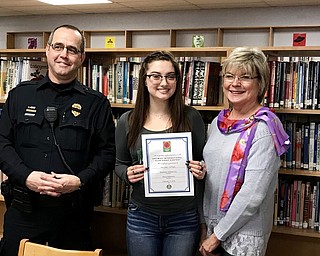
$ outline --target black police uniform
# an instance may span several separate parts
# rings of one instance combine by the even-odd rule
[[[76,80],[66,85],[54,85],[47,76],[43,80],[24,82],[11,90],[3,110],[0,122],[0,168],[14,185],[13,202],[5,213],[4,234],[2,241],[2,255],[13,256],[17,255],[19,241],[23,238],[29,238],[32,242],[45,243],[58,248],[83,250],[90,249],[89,241],[90,218],[92,217],[94,202],[96,198],[98,185],[109,172],[113,170],[115,158],[114,124],[109,101],[102,94],[82,85]],[[70,174],[71,171],[80,178],[82,184],[80,190],[57,198],[43,195],[28,190],[25,184],[26,179],[33,170]],[[44,111],[48,106],[57,108],[57,120],[50,124],[46,118]],[[54,135],[67,164],[64,163],[54,140]],[[53,132],[51,128],[53,124]]]

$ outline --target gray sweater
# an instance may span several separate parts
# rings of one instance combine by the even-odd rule
[[[144,209],[159,215],[177,214],[192,209],[200,209],[200,217],[203,222],[202,210],[203,180],[201,182],[194,178],[195,196],[189,196],[183,197],[179,196],[173,197],[145,197],[144,186],[143,180],[133,184],[133,189],[131,199],[135,204]],[[132,149],[128,149],[127,145],[128,123],[128,115],[130,111],[128,111],[121,116],[117,124],[116,131],[116,163],[115,172],[120,178],[128,182],[127,176],[126,174],[128,166],[134,165],[139,163],[137,151],[141,149],[141,136],[139,139],[136,148]],[[202,153],[205,142],[205,129],[202,117],[198,111],[191,107],[186,106],[186,113],[191,125],[192,138],[193,160],[203,160]],[[163,133],[167,131],[159,131],[155,132],[146,129],[142,129],[141,134],[159,133]]]
[[[227,251],[233,255],[263,255],[265,251],[268,239],[271,232],[273,221],[274,199],[274,193],[277,180],[277,172],[280,166],[280,158],[277,156],[272,137],[266,124],[262,121],[259,122],[248,158],[248,162],[245,172],[245,180],[239,192],[234,198],[229,210],[225,213],[220,211],[219,208],[221,198],[229,168],[231,155],[235,144],[239,136],[239,133],[225,135],[220,132],[217,126],[217,118],[215,118],[211,124],[208,136],[208,140],[204,149],[204,157],[207,167],[207,175],[205,183],[204,204],[204,215],[208,229],[208,235],[214,232],[218,239],[222,241],[222,245]],[[249,244],[253,242],[257,242],[257,245]]]

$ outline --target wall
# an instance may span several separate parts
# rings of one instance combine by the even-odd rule
[[[320,25],[320,5],[318,6],[311,6],[283,8],[284,7],[272,8],[252,8],[222,9],[198,11],[164,12],[134,13],[78,15],[28,16],[6,17],[0,17],[0,48],[6,48],[6,32],[41,31],[50,31],[57,26],[66,23],[76,25],[82,30],[135,29],[191,28],[227,26],[255,26],[316,25]]]

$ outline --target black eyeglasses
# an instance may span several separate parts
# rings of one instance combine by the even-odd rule
[[[148,77],[154,85],[155,84],[160,84],[163,79],[165,78],[168,83],[172,83],[176,81],[177,79],[177,78],[176,74],[172,73],[172,74],[165,75],[153,74],[146,75],[146,77]]]
[[[67,49],[67,53],[71,55],[75,55],[74,56],[79,54],[80,53],[82,52],[75,47],[71,46],[66,46],[62,44],[58,43],[54,43],[56,44],[49,44],[55,52],[61,52],[65,49]]]

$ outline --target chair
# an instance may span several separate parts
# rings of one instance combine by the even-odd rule
[[[88,251],[68,250],[59,249],[52,247],[35,243],[28,241],[28,239],[22,239],[20,242],[18,256],[102,256],[102,249],[97,249],[94,251]]]

